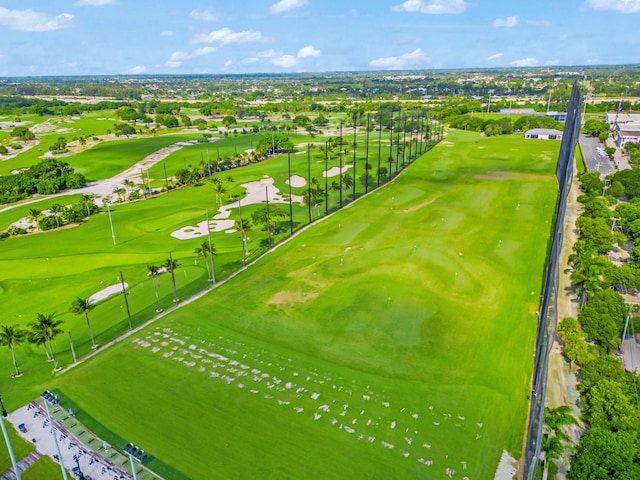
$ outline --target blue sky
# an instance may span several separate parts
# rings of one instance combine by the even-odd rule
[[[0,0],[0,76],[120,74],[166,74],[347,71],[364,70],[389,70],[640,63],[640,0],[257,0]]]

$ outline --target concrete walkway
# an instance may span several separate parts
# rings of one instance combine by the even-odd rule
[[[37,460],[43,456],[36,450],[34,450],[21,460],[17,462],[18,471],[22,473],[23,472],[37,461]],[[0,480],[13,480],[17,477],[12,467],[6,472],[0,476]]]

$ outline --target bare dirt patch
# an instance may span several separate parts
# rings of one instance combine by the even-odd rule
[[[316,298],[320,294],[316,292],[286,291],[280,291],[271,297],[266,303],[270,305],[275,305],[279,306],[286,305],[293,305],[301,303],[305,303],[312,300]]]

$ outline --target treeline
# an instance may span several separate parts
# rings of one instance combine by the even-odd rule
[[[483,116],[475,116],[467,114],[455,115],[455,114],[446,117],[442,120],[452,128],[482,132],[488,136],[507,134],[515,132],[523,132],[533,128],[538,128],[563,129],[562,124],[550,117],[546,116],[527,115],[518,117],[514,122],[510,117],[491,118]]]
[[[640,239],[640,199],[617,204],[617,199],[623,196],[634,197],[634,190],[640,187],[640,183],[623,171],[612,175],[610,186],[606,189],[597,172],[583,174],[580,178],[585,193],[578,198],[585,209],[576,223],[580,236],[568,261],[572,271],[571,279],[581,304],[578,318],[564,318],[558,327],[558,334],[564,345],[564,354],[572,366],[577,365],[579,369],[578,389],[581,395],[582,419],[587,426],[571,458],[571,466],[567,476],[568,480],[640,478],[640,416],[638,408],[640,404],[640,378],[635,372],[625,372],[620,360],[612,355],[620,348],[628,308],[621,293],[626,293],[627,289],[640,287],[640,257],[635,247],[629,264],[616,265],[606,256],[613,248],[614,243],[621,246],[629,239]],[[614,229],[612,223],[614,218],[617,223]]]
[[[27,170],[21,172],[14,175],[0,176],[0,204],[12,203],[27,197],[32,194],[50,195],[69,188],[80,188],[84,186],[86,182],[85,176],[79,173],[75,173],[73,168],[66,163],[55,159],[46,159],[31,167]]]

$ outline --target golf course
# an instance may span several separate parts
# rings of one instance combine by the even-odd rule
[[[241,202],[248,183],[272,179],[281,194],[286,193],[288,176],[286,155],[224,174],[225,192],[217,198],[209,183],[110,208],[118,245],[113,245],[105,212],[76,227],[4,240],[0,254],[3,301],[14,322],[34,321],[34,312],[57,312],[73,332],[79,358],[92,351],[83,317],[67,312],[75,297],[85,298],[125,277],[134,326],[154,315],[156,296],[145,265],[162,263],[170,252],[182,265],[174,270],[180,306],[82,363],[53,377],[40,366],[46,363],[45,352],[25,343],[16,350],[25,375],[13,379],[4,400],[14,408],[39,396],[42,389],[53,389],[76,413],[78,419],[113,445],[135,442],[154,458],[147,466],[166,478],[492,478],[504,449],[518,459],[522,449],[543,270],[557,189],[553,174],[559,143],[525,140],[519,134],[487,138],[476,133],[454,130],[385,186],[364,196],[362,181],[357,184],[358,201],[310,225],[260,258],[251,252],[264,251],[268,235],[255,224],[248,240],[224,230],[212,234],[218,278],[227,278],[194,302],[183,301],[210,285],[204,259],[196,259],[193,252],[203,239],[182,240],[170,234],[181,228],[204,221],[206,209],[214,216],[224,203]],[[129,329],[120,294],[99,303],[91,313],[96,342],[101,345]],[[291,175],[323,179],[323,173],[337,161],[304,153],[291,156]],[[322,211],[296,202],[292,220],[297,228]],[[172,288],[168,273],[158,276],[159,298],[166,310],[171,305]],[[60,365],[72,363],[68,339],[61,335],[53,343]],[[12,362],[8,349],[2,349],[0,361],[9,368]],[[276,241],[288,234],[289,218],[283,220]],[[333,211],[339,192],[326,193]],[[242,206],[245,219],[260,206]],[[303,196],[307,187],[295,187],[291,194]],[[229,278],[245,262],[248,266]]]

